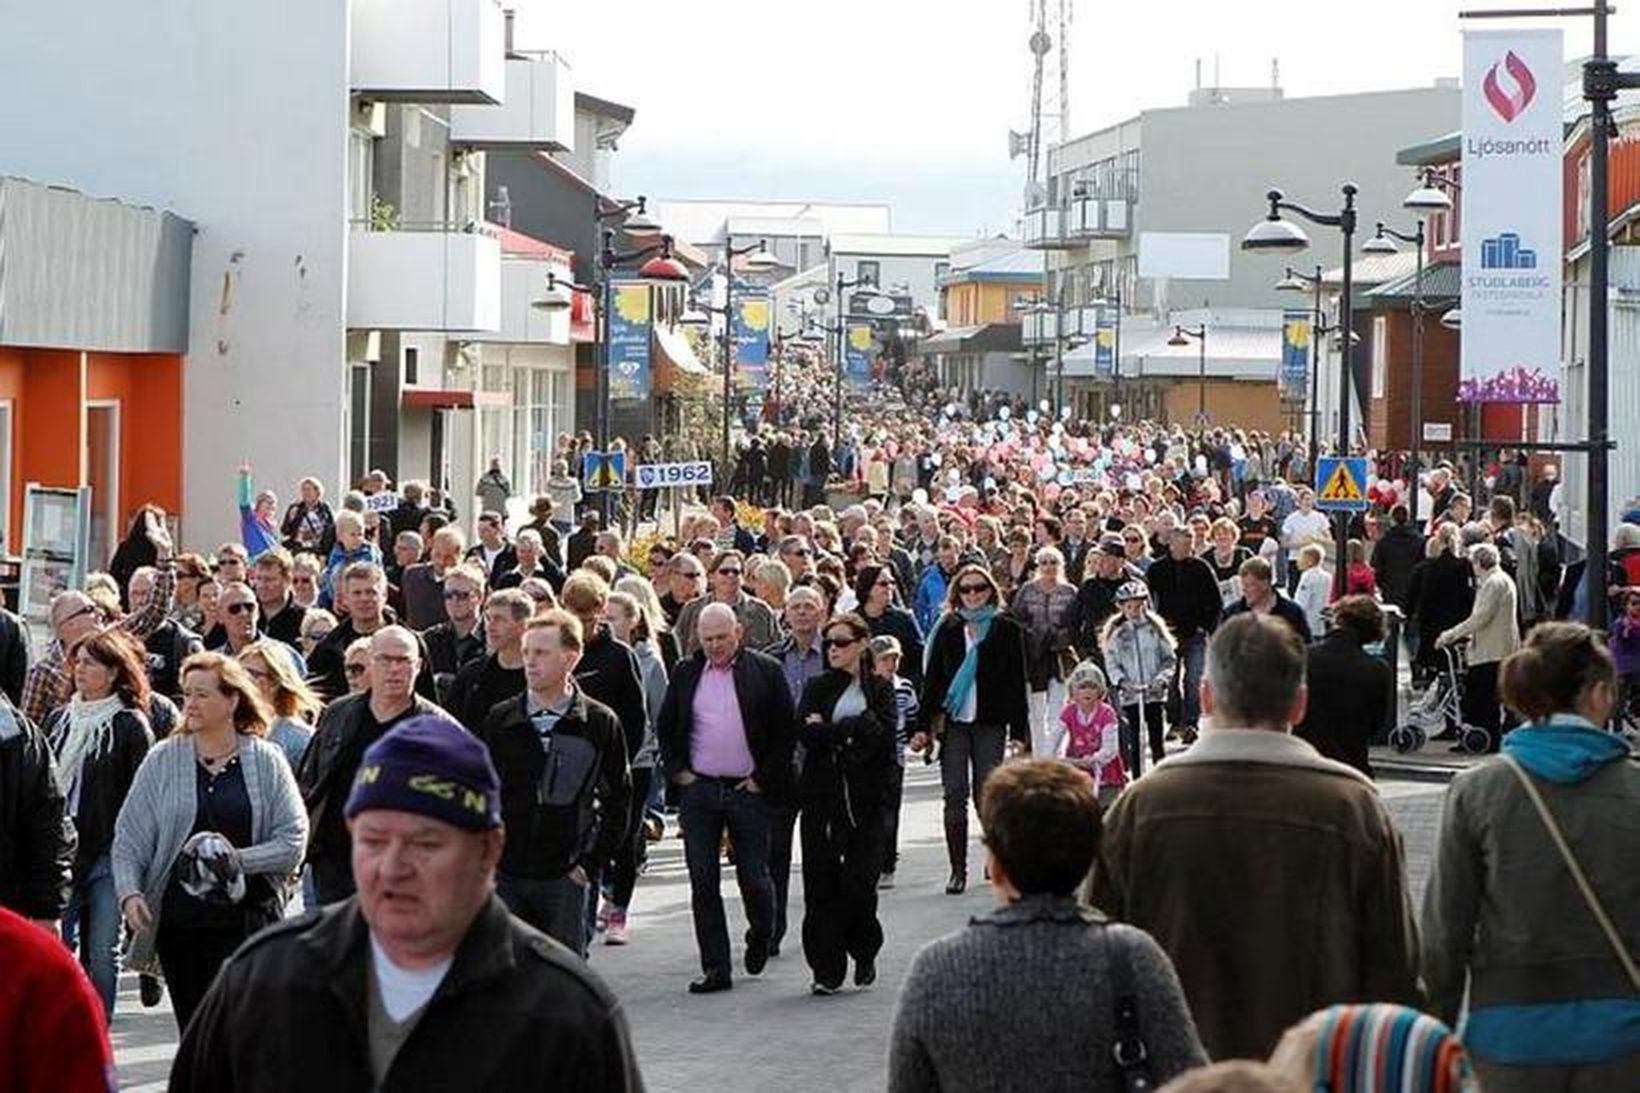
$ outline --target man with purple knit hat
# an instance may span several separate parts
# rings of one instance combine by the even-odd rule
[[[344,809],[351,840],[356,896],[261,931],[225,964],[186,1032],[171,1073],[171,1089],[219,1092],[287,1089],[292,1075],[301,1073],[304,1093],[380,1088],[424,1090],[570,1087],[613,1092],[641,1090],[642,1084],[621,1007],[597,977],[566,948],[511,916],[493,889],[503,843],[499,778],[483,743],[457,724],[421,715],[395,726],[365,750]]]

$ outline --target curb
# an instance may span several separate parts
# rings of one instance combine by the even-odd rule
[[[1375,780],[1388,779],[1436,784],[1449,784],[1456,774],[1466,768],[1450,765],[1394,760],[1389,761],[1375,760],[1373,764]]]

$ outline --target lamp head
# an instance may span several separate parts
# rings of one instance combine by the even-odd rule
[[[1296,253],[1307,249],[1309,240],[1305,232],[1297,225],[1281,217],[1280,203],[1282,199],[1281,191],[1273,190],[1267,194],[1270,208],[1267,217],[1254,225],[1243,238],[1240,248],[1246,251],[1281,253]]]
[[[1375,255],[1394,255],[1400,251],[1396,241],[1384,233],[1384,224],[1378,223],[1376,233],[1361,245],[1361,253]]]
[[[1176,325],[1174,334],[1168,340],[1166,344],[1171,347],[1184,347],[1189,345],[1190,341],[1185,335],[1182,327]]]

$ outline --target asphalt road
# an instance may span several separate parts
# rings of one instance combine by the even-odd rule
[[[824,1089],[835,1092],[882,1089],[896,991],[912,956],[923,942],[956,929],[992,904],[990,891],[976,882],[963,897],[944,896],[945,863],[936,772],[915,764],[909,770],[904,810],[898,888],[882,893],[880,908],[887,939],[875,988],[820,998],[809,995],[810,978],[795,937],[757,980],[741,975],[733,991],[708,997],[688,996],[685,986],[698,972],[681,841],[671,837],[651,847],[651,865],[637,888],[631,921],[633,943],[624,949],[595,945],[591,962],[625,1004],[647,1087],[659,1093],[681,1093]],[[167,1001],[153,1011],[140,1008],[134,977],[124,977],[113,1032],[122,1089],[161,1090],[178,1037]],[[1380,786],[1406,841],[1415,906],[1426,880],[1444,785],[1387,781]],[[731,870],[724,871],[732,938],[744,932]],[[792,918],[794,936],[801,916],[801,881],[794,866]],[[979,849],[970,854],[978,882]]]

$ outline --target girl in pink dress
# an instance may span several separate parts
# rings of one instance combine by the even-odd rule
[[[1064,729],[1063,759],[1086,772],[1094,782],[1097,795],[1102,805],[1109,805],[1127,784],[1129,775],[1120,756],[1117,714],[1107,700],[1107,682],[1099,664],[1087,659],[1075,667],[1066,683],[1072,700],[1064,706],[1060,716]]]

